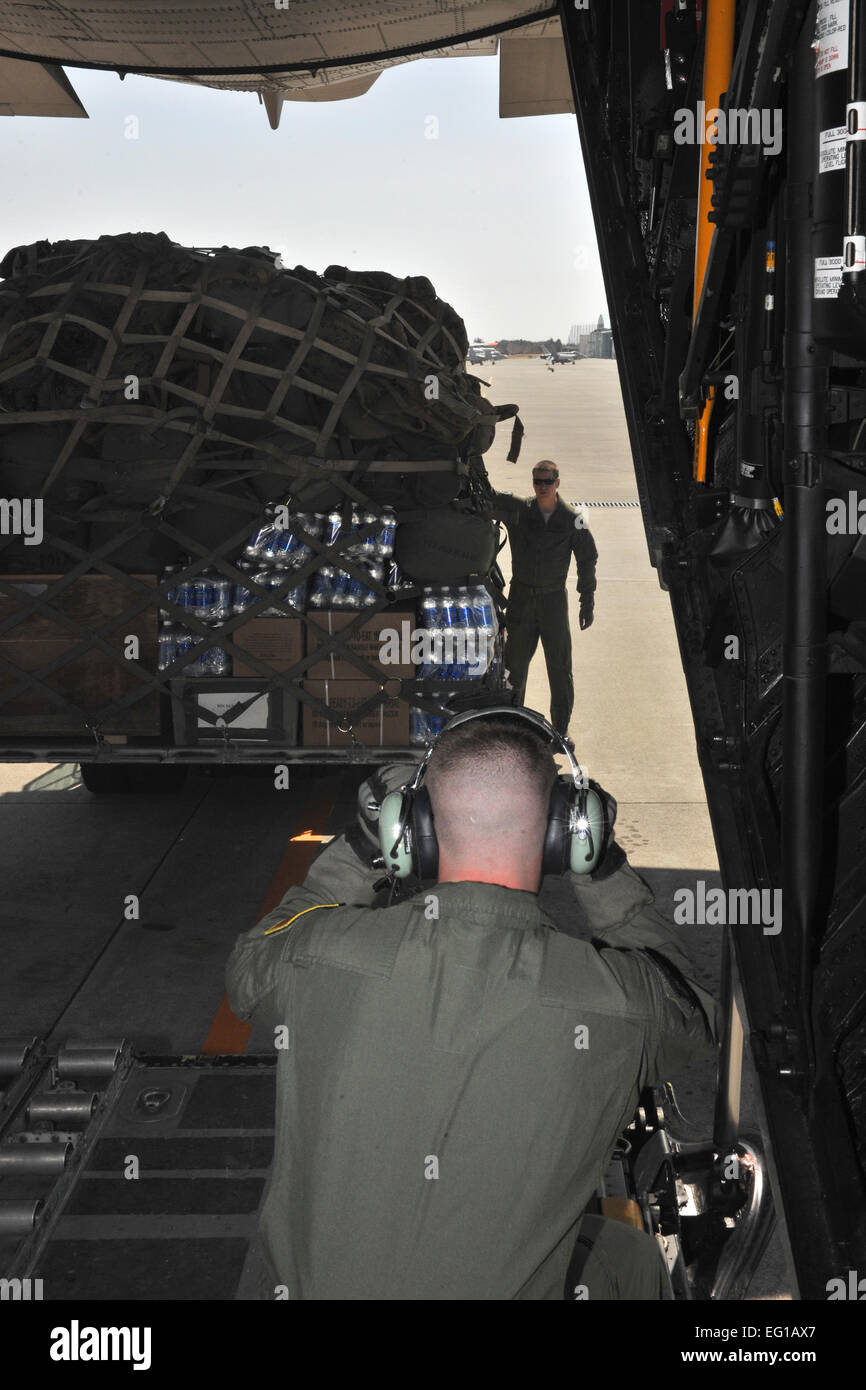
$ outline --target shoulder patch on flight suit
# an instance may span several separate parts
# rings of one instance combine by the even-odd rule
[[[311,911],[321,908],[333,908],[343,906],[343,904],[335,903],[326,903],[324,904],[315,904],[301,910],[293,916],[285,921],[274,925],[266,929],[263,933],[264,937],[270,935],[282,930],[292,924],[299,917]]]
[[[575,529],[582,530],[588,529],[588,518],[585,511],[582,507],[577,507],[571,509],[574,520],[573,522]]]

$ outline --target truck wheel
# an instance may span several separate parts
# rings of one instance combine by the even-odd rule
[[[128,767],[130,789],[133,793],[154,794],[175,794],[182,788],[186,779],[187,767],[174,764],[139,764]]]
[[[128,768],[124,765],[93,763],[80,763],[81,781],[88,791],[97,795],[129,791]]]

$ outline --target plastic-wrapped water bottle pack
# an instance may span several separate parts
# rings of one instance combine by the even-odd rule
[[[421,620],[425,633],[429,634],[419,675],[422,680],[449,682],[479,678],[495,667],[497,646],[498,622],[495,607],[488,591],[483,585],[465,585],[454,588],[449,586],[424,587],[421,603]],[[429,713],[417,707],[410,709],[410,741],[415,747],[424,744],[439,733],[445,722],[445,716]]]

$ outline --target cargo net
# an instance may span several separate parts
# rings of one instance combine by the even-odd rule
[[[239,733],[260,696],[280,689],[317,715],[353,743],[364,720],[398,698],[413,708],[412,742],[423,741],[449,711],[503,680],[497,633],[501,602],[493,528],[481,515],[491,490],[480,455],[491,445],[497,421],[516,415],[516,406],[492,406],[464,365],[468,344],[462,321],[425,280],[329,267],[321,276],[300,266],[288,272],[267,249],[190,250],[157,233],[17,247],[0,264],[0,703],[0,733],[87,732],[99,746],[106,731],[166,736],[164,695],[175,705],[174,740],[184,742]],[[398,678],[357,640],[369,617],[397,604],[423,625],[433,611],[417,601],[435,596],[437,629],[466,623],[466,586],[472,620],[489,634],[487,663],[427,659],[429,648],[394,663]],[[189,682],[209,677],[226,682],[239,667],[251,694],[230,704],[197,710],[194,729],[176,718],[180,705],[189,716]],[[339,708],[307,674],[337,661],[371,688]],[[246,625],[262,616],[300,619],[302,642],[280,642],[277,629],[243,645]],[[255,733],[269,742],[290,743],[291,713]],[[342,609],[349,622],[323,621]]]

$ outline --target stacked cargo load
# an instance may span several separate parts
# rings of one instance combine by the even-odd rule
[[[114,742],[171,760],[175,748],[191,759],[271,756],[273,750],[398,750],[424,743],[455,708],[504,685],[499,633],[502,606],[494,526],[481,515],[491,492],[481,456],[515,406],[493,407],[465,367],[468,342],[462,321],[425,280],[329,267],[321,276],[300,266],[288,271],[266,248],[191,250],[160,234],[143,233],[16,248],[0,266],[0,490],[7,502],[0,543],[0,739],[37,749],[32,735],[80,737],[100,759]]]

